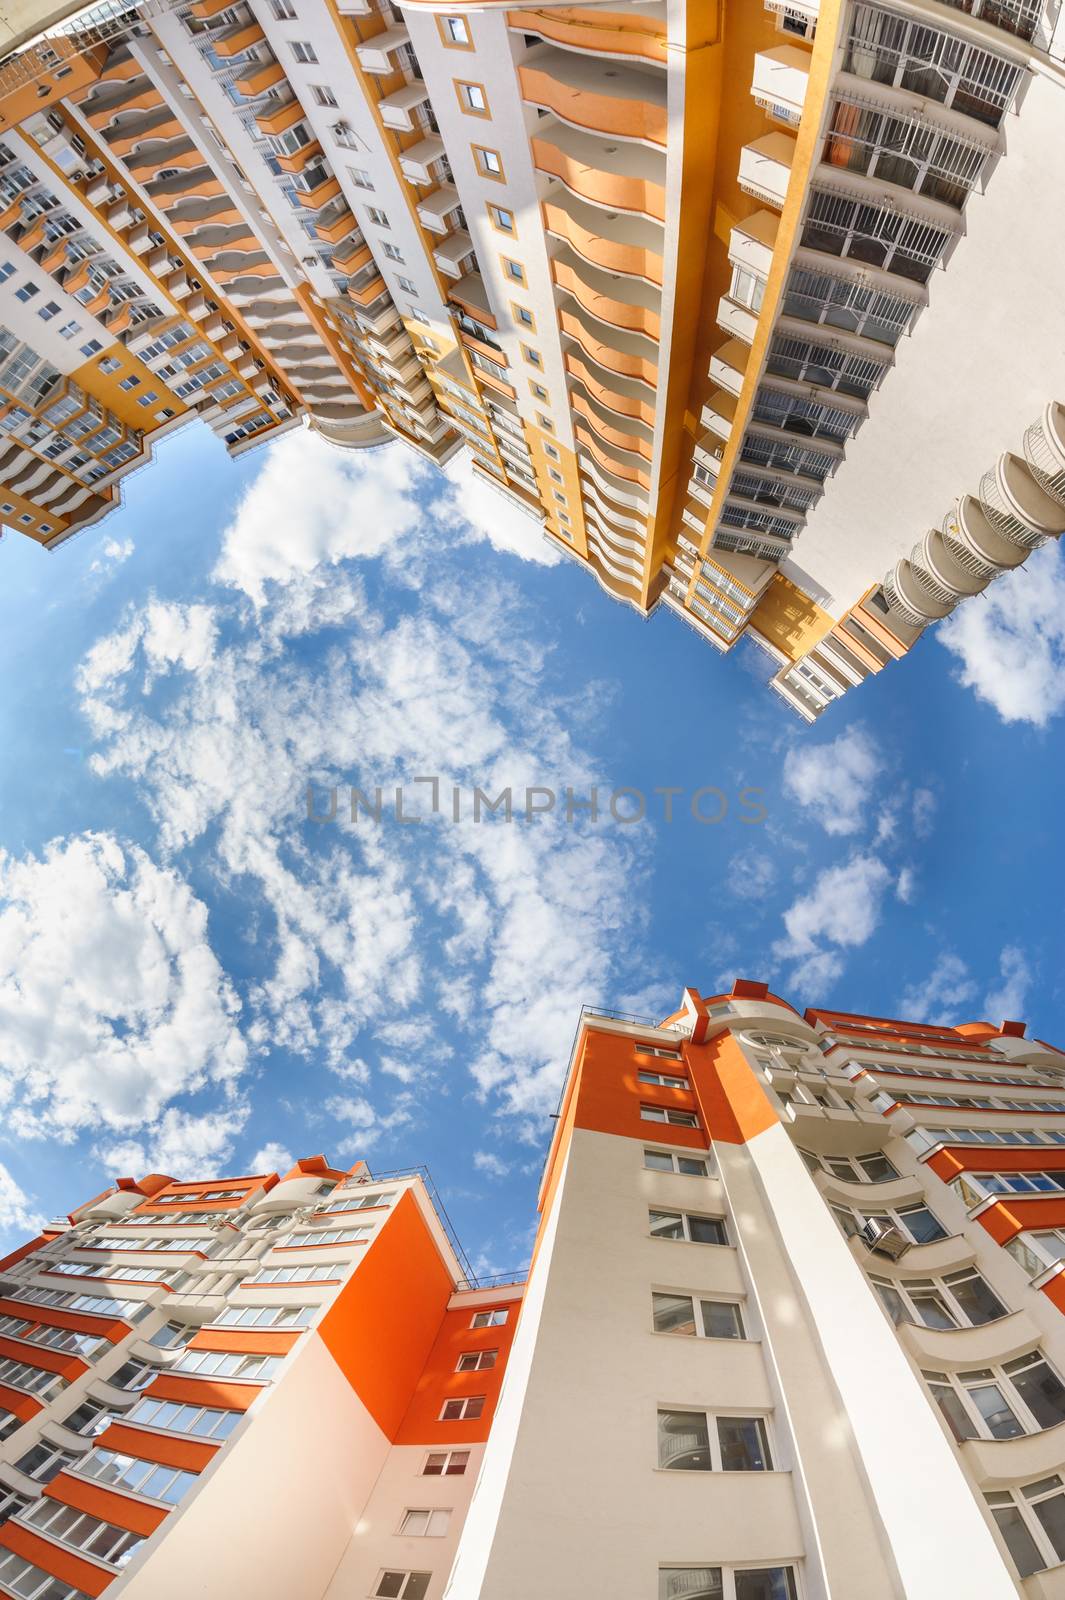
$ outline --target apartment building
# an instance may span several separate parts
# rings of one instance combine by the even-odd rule
[[[79,1600],[105,1592],[161,1600],[207,1595],[430,1597],[439,1596],[476,1478],[516,1322],[523,1286],[476,1284],[423,1170],[374,1179],[362,1162],[345,1172],[314,1156],[286,1172],[178,1184],[160,1175],[120,1181],[0,1263],[0,1593],[25,1600]]]
[[[134,1600],[257,1594],[271,1600],[572,1600],[592,1594],[635,1600],[942,1600],[1063,1600],[1065,1563],[1065,1056],[1012,1021],[941,1027],[793,1006],[758,983],[740,980],[726,996],[689,990],[664,1022],[590,1009],[582,1014],[542,1178],[539,1229],[527,1282],[475,1281],[423,1171],[382,1175],[305,1158],[287,1173],[178,1183],[162,1175],[121,1181],[0,1263],[0,1594],[23,1600],[75,1600],[109,1591]]]
[[[1065,529],[1064,310],[1044,289],[1063,248],[1055,196],[1065,178],[1065,29],[1057,0],[677,0],[515,7],[488,0],[112,0],[83,9],[24,3],[10,10],[0,85],[0,276],[3,519],[51,546],[103,515],[156,436],[198,413],[237,451],[305,418],[339,445],[372,445],[396,436],[438,465],[465,448],[477,474],[541,523],[549,540],[590,568],[606,591],[646,616],[662,604],[722,651],[747,635],[770,655],[775,689],[805,719],[909,649],[925,629]]]

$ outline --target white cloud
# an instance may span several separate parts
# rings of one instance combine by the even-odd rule
[[[135,548],[133,540],[128,538],[122,542],[108,536],[103,542],[99,553],[91,562],[88,569],[90,574],[107,574],[128,560]]]
[[[1000,957],[999,983],[988,990],[983,1002],[983,1013],[987,1020],[997,1025],[1004,1020],[1023,1020],[1029,991],[1033,978],[1026,955],[1019,946],[1010,945],[1003,948]]]
[[[752,848],[733,855],[729,863],[728,882],[729,890],[735,897],[746,900],[763,900],[768,897],[777,880],[777,864],[773,857],[765,852]]]
[[[536,519],[512,506],[509,501],[474,473],[469,452],[463,448],[446,466],[445,474],[454,486],[454,492],[441,503],[450,513],[468,525],[470,537],[487,539],[495,548],[541,565],[555,565],[563,559],[562,554],[544,533],[541,525]]]
[[[494,1153],[477,1150],[474,1154],[473,1161],[476,1170],[483,1172],[491,1178],[501,1179],[507,1176],[511,1169],[510,1165]]]
[[[253,1174],[277,1172],[282,1175],[294,1165],[294,1158],[288,1149],[279,1142],[271,1141],[261,1147],[250,1159],[247,1170]]]
[[[17,1232],[29,1236],[36,1235],[46,1219],[43,1214],[37,1211],[32,1199],[23,1191],[6,1166],[0,1163],[0,1234],[7,1232]]]
[[[877,780],[884,767],[871,740],[859,727],[846,730],[831,742],[818,745],[795,745],[786,753],[783,771],[784,788],[804,806],[830,835],[851,835],[863,828],[867,807],[878,797]]]
[[[867,854],[857,854],[845,863],[822,870],[807,893],[799,897],[783,914],[786,937],[777,941],[772,950],[776,959],[795,961],[788,981],[798,987],[824,987],[839,978],[844,966],[841,950],[866,944],[879,923],[882,900],[892,876],[882,861]]]
[[[143,851],[105,834],[89,834],[51,843],[40,856],[0,854],[0,1104],[6,1103],[6,1122],[17,1134],[72,1138],[78,1129],[101,1124],[115,1130],[134,1130],[156,1122],[174,1097],[211,1086],[231,1094],[245,1064],[246,1050],[237,1025],[238,1002],[208,943],[206,909],[174,870],[156,866]]]
[[[958,661],[957,680],[996,710],[1004,722],[1025,722],[1042,728],[1065,708],[1065,563],[1056,543],[1035,552],[1024,566],[996,581],[983,595],[966,602],[936,628],[936,637]]]
[[[896,894],[898,899],[905,904],[912,904],[916,896],[916,876],[914,871],[911,867],[907,866],[900,871],[896,884]]]
[[[929,837],[933,831],[935,815],[938,803],[936,796],[929,788],[919,788],[914,791],[912,799],[912,814],[914,830],[918,838],[924,839]]]
[[[960,957],[951,952],[945,952],[937,960],[929,973],[906,988],[899,1002],[899,1015],[913,1021],[949,1025],[961,1020],[960,1010],[971,1003],[977,991],[967,965]]]
[[[95,1154],[102,1165],[115,1175],[140,1177],[149,1172],[159,1172],[181,1182],[208,1177],[225,1170],[233,1155],[235,1138],[242,1130],[249,1114],[247,1106],[237,1105],[227,1110],[215,1109],[208,1113],[196,1114],[170,1107],[141,1137],[96,1145]]]

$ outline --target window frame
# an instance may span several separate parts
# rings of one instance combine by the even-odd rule
[[[705,1246],[732,1248],[726,1217],[700,1213],[692,1213],[676,1208],[649,1207],[649,1236],[654,1239],[665,1240],[669,1242],[687,1242]],[[655,1232],[650,1226],[650,1219],[656,1214],[662,1217],[678,1218],[681,1223],[683,1237],[678,1239],[665,1234]],[[725,1235],[724,1241],[696,1239],[691,1237],[690,1225],[692,1220],[714,1223]]]
[[[456,79],[452,80],[459,108],[463,114],[477,117],[483,120],[491,120],[490,104],[485,85],[473,80]],[[484,105],[480,108],[469,105],[464,95],[463,90],[475,90],[483,97]]]
[[[743,1302],[740,1298],[688,1289],[668,1289],[651,1287],[651,1332],[657,1336],[672,1338],[689,1338],[717,1342],[750,1342],[743,1313]],[[655,1327],[655,1300],[663,1296],[678,1299],[688,1299],[692,1306],[693,1332]],[[706,1304],[727,1306],[733,1309],[739,1329],[737,1334],[719,1335],[707,1331],[704,1309]]]
[[[436,13],[435,18],[441,45],[445,48],[469,51],[476,49],[468,17],[445,13]],[[465,38],[461,40],[455,38],[447,32],[449,23],[458,23],[464,30]]]
[[[656,1442],[659,1450],[656,1471],[674,1473],[712,1472],[747,1476],[751,1473],[777,1471],[774,1441],[771,1436],[769,1412],[755,1409],[717,1408],[694,1406],[672,1407],[659,1404],[656,1409]],[[710,1466],[688,1467],[666,1465],[662,1460],[661,1419],[665,1416],[701,1416],[705,1423]],[[720,1425],[731,1421],[757,1424],[765,1463],[761,1467],[727,1468],[722,1465],[723,1453]]]
[[[471,143],[469,147],[473,158],[473,164],[478,175],[487,180],[506,184],[507,180],[503,160],[501,153],[493,148]],[[499,168],[498,172],[494,171],[487,167],[481,159],[482,155],[491,156],[498,164]]]

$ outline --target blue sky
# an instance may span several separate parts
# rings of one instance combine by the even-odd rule
[[[1024,1016],[1035,1034],[1061,1041],[1061,715],[1065,700],[1065,577],[1057,548],[1046,550],[808,730],[765,687],[771,664],[751,644],[721,658],[666,612],[644,622],[542,542],[532,525],[461,471],[445,478],[399,447],[343,454],[303,431],[233,463],[206,429],[189,428],[166,443],[112,518],[50,556],[12,533],[0,545],[0,729],[5,753],[0,858],[0,1244],[127,1174],[160,1169],[182,1178],[259,1169],[321,1150],[346,1166],[363,1156],[378,1170],[428,1162],[469,1252],[486,1272],[524,1264],[552,1111],[582,1002],[664,1015],[688,983],[708,993],[741,976],[769,979],[796,1003],[947,1020]],[[544,785],[561,795],[553,816],[471,819],[473,786],[492,794]],[[399,786],[420,823],[349,821],[349,789]],[[606,802],[622,786],[649,797],[644,822],[612,821]],[[720,823],[693,821],[689,796],[712,785],[730,801]],[[560,815],[567,786],[584,798],[596,784],[604,815]],[[308,781],[322,806],[337,786],[337,821],[307,819]],[[764,822],[737,802],[743,788],[761,790]],[[441,779],[441,814],[429,812],[429,775]],[[659,788],[681,789],[668,824]]]

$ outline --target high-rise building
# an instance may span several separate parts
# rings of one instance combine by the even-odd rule
[[[156,436],[198,413],[237,451],[305,418],[336,442],[357,447],[399,436],[438,464],[465,445],[476,473],[542,522],[548,536],[644,615],[663,603],[721,650],[747,634],[772,656],[776,689],[805,718],[909,648],[924,629],[1065,528],[1065,310],[1051,290],[1064,241],[1056,198],[1065,182],[1065,26],[1056,0],[689,0],[513,7],[490,0],[115,0],[81,9],[39,1],[9,6],[0,87],[0,395],[2,519],[51,547],[105,512]]]
[[[1062,1599],[1065,1585],[1065,1055],[1012,1022],[935,1026],[820,1009],[800,1012],[762,984],[742,981],[719,997],[688,990],[665,1022],[594,1010],[582,1014],[540,1189],[540,1224],[527,1283],[477,1285],[424,1175],[341,1172],[312,1157],[286,1173],[178,1184],[163,1176],[121,1181],[0,1264],[0,1593],[24,1600],[79,1600],[110,1587],[125,1600],[222,1600],[236,1592],[288,1600],[822,1600]]]

